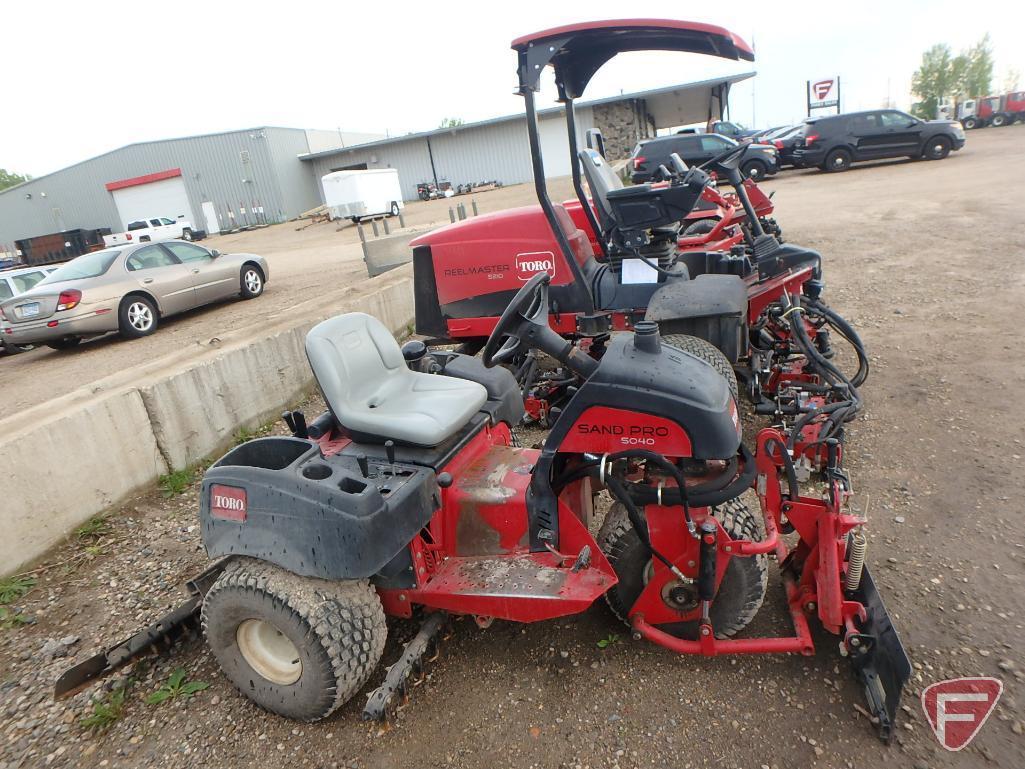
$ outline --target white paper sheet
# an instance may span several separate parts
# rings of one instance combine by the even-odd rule
[[[622,259],[622,278],[621,282],[625,285],[654,283],[658,282],[658,272],[643,260],[634,258],[633,259]]]

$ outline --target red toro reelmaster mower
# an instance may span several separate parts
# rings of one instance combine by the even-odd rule
[[[212,566],[188,583],[189,600],[149,628],[68,670],[57,683],[57,696],[70,694],[150,648],[172,641],[200,621],[213,655],[238,690],[269,711],[300,720],[320,720],[356,694],[370,678],[383,655],[387,616],[422,619],[422,626],[368,698],[363,717],[381,719],[399,704],[439,641],[449,615],[471,616],[484,628],[496,619],[531,623],[586,611],[600,596],[635,635],[682,654],[814,653],[811,622],[838,636],[884,738],[891,735],[910,664],[867,568],[864,520],[845,510],[850,486],[842,466],[843,426],[857,410],[865,367],[848,379],[818,347],[830,312],[807,294],[787,290],[752,330],[765,354],[751,367],[774,394],[771,425],[758,432],[752,448],[744,444],[732,372],[717,349],[684,341],[685,350],[666,343],[655,320],[631,320],[632,331],[568,341],[556,303],[556,280],[542,268],[523,281],[491,328],[480,357],[408,343],[402,350],[381,322],[358,312],[324,321],[307,334],[306,353],[329,410],[309,424],[298,411],[286,415],[294,436],[256,439],[235,448],[209,468],[202,483],[200,522]],[[537,352],[551,358],[575,378],[541,450],[518,447],[511,430],[524,416],[523,392],[507,365]],[[643,44],[664,33],[680,49],[749,52],[744,43],[720,28],[679,22],[617,22],[542,33],[518,44],[526,73],[538,41],[614,27]],[[763,603],[770,557],[778,562],[793,632],[758,638],[745,630]],[[594,500],[601,493],[612,499],[598,532]],[[678,180],[666,196],[700,194]],[[585,254],[586,236],[558,229]],[[854,330],[834,318],[843,335],[860,347]],[[753,511],[743,497],[753,488],[760,510]],[[549,202],[556,226],[570,224]]]

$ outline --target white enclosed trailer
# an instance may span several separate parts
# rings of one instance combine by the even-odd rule
[[[325,204],[333,218],[347,218],[357,222],[363,218],[386,215],[396,216],[404,206],[398,173],[395,169],[376,169],[374,170],[349,170],[332,172],[322,177],[322,182]]]

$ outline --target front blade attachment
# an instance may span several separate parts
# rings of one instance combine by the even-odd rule
[[[862,684],[870,711],[877,724],[879,738],[888,743],[892,739],[903,688],[911,676],[911,663],[884,605],[882,600],[866,565],[859,586],[852,596],[866,608],[867,618],[859,634],[848,637],[848,649],[856,678]]]

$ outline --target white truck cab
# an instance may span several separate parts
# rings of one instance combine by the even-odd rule
[[[183,219],[175,220],[164,217],[156,217],[134,221],[129,223],[125,232],[111,234],[103,237],[106,247],[144,242],[155,242],[176,239],[189,241],[193,240],[194,230],[192,223]]]

